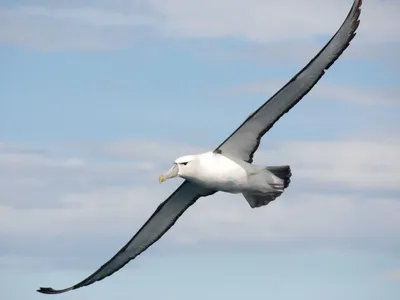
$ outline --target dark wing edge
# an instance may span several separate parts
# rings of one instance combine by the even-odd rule
[[[165,201],[160,204],[152,215],[127,244],[123,247],[109,260],[96,271],[88,277],[80,282],[68,288],[58,290],[48,287],[41,287],[36,291],[45,294],[58,294],[63,293],[80,288],[101,280],[111,275],[120,269],[133,259],[142,253],[162,237],[175,223],[183,213],[201,197],[211,195],[215,193],[215,191],[206,190],[187,181],[184,181]],[[181,197],[181,193],[184,196],[192,196],[187,199],[185,199],[179,202],[177,213],[156,236],[147,242],[144,246],[141,244],[135,247],[133,255],[130,255],[123,257],[124,259],[121,263],[117,262],[117,267],[109,269],[109,267],[122,256],[130,253],[126,252],[130,245],[132,245],[146,227],[153,221],[157,221],[156,218],[164,209],[168,209],[168,204],[172,201],[176,200],[176,197]]]
[[[315,85],[330,67],[348,47],[356,34],[356,31],[360,23],[359,18],[361,11],[362,0],[354,0],[352,7],[343,23],[336,33],[329,41],[307,65],[302,69],[284,86],[267,101],[248,117],[238,128],[215,149],[214,152],[224,152],[223,146],[247,123],[252,120],[253,117],[269,103],[272,101],[302,74],[306,70],[310,67],[329,46],[336,37],[341,34],[341,30],[350,22],[350,27],[351,31],[347,40],[337,52],[335,56],[331,60],[321,71],[314,83],[302,92],[296,100],[292,102],[289,106],[270,123],[258,134],[256,143],[251,151],[244,160],[252,164],[254,154],[258,148],[262,137],[266,132],[272,128],[275,123],[304,97]]]

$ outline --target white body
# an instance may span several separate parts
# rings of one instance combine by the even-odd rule
[[[207,152],[193,157],[193,158],[187,166],[179,166],[179,176],[206,187],[217,190],[233,193],[240,193],[246,190],[246,188],[248,181],[248,176],[243,167],[226,157],[222,155],[211,152]]]

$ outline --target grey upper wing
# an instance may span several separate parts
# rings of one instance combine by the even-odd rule
[[[200,197],[210,195],[215,192],[207,190],[186,181],[172,193],[168,199],[161,203],[153,214],[149,219],[134,236],[118,253],[91,275],[79,283],[66,289],[57,290],[50,288],[40,288],[38,292],[49,294],[57,294],[62,293],[92,284],[97,281],[101,280],[117,271],[133,259],[144,251],[159,239],[168,229],[172,227],[179,217]]]
[[[253,161],[253,155],[259,146],[262,136],[277,122],[280,117],[286,113],[304,97],[320,79],[326,71],[336,60],[349,45],[354,36],[359,24],[360,8],[363,0],[354,0],[353,5],[347,17],[341,27],[331,39],[319,53],[298,73],[281,89],[243,122],[223,143],[216,148],[215,152],[225,153],[241,159],[250,163]]]

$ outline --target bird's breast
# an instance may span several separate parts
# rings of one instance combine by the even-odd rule
[[[214,153],[208,153],[200,158],[196,166],[195,176],[189,178],[206,187],[218,190],[233,193],[239,193],[247,182],[247,173],[241,166],[223,155]]]

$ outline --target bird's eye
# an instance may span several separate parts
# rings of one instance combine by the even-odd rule
[[[186,166],[188,162],[185,162],[181,163],[181,164]]]

